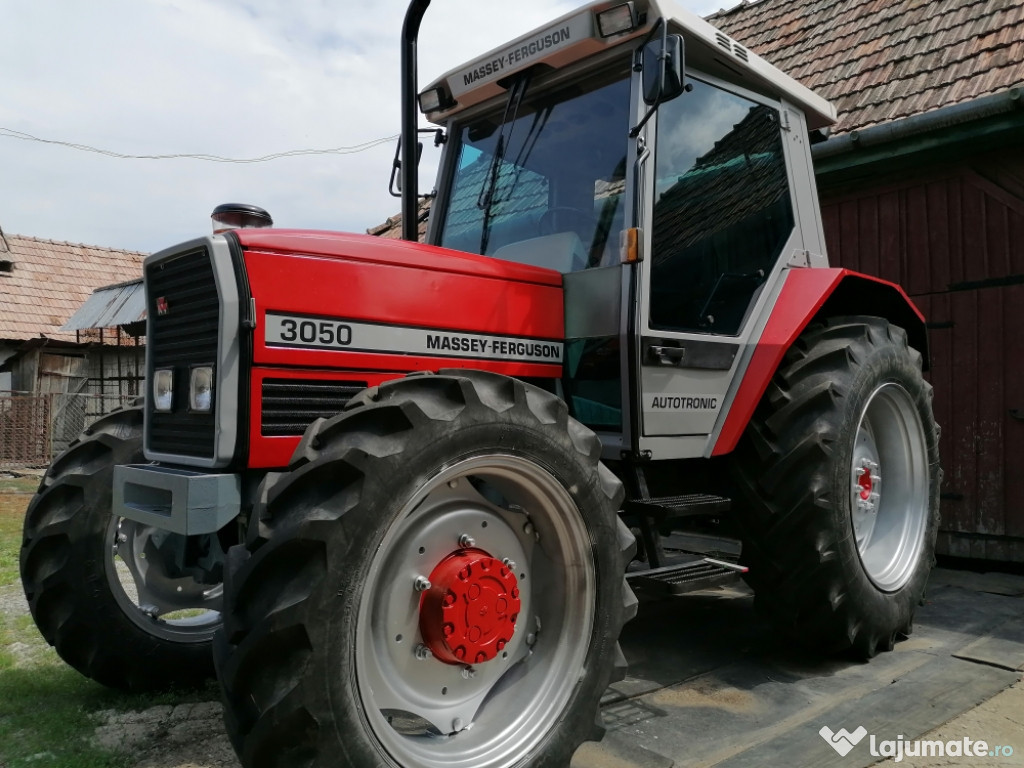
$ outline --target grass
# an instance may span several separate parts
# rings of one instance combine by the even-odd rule
[[[13,478],[0,477],[0,587],[14,583],[18,576],[18,559],[24,511],[39,482],[38,478],[31,477]]]
[[[117,706],[116,695],[98,686],[55,659],[25,667],[12,666],[0,671],[0,743],[4,754],[0,754],[0,764],[15,768],[23,766],[51,766],[55,768],[122,768],[130,765],[127,756],[114,753],[90,744],[90,738],[97,724],[91,713]]]
[[[107,689],[89,680],[64,663],[44,641],[29,615],[0,610],[0,767],[5,768],[128,768],[132,763],[131,756],[102,748],[92,742],[95,730],[102,722],[96,713],[112,710],[121,712],[136,711],[162,704],[172,705],[215,698],[213,692],[152,694],[125,694]],[[18,558],[24,512],[38,483],[38,478],[0,478],[0,595],[17,597],[21,590],[18,584]]]

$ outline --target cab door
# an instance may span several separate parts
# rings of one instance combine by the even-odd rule
[[[751,338],[756,339],[793,253],[803,253],[804,243],[796,213],[791,157],[798,154],[788,143],[806,138],[801,129],[796,135],[791,125],[803,126],[802,120],[791,120],[784,106],[696,72],[686,73],[692,90],[661,106],[646,130],[647,146],[654,148],[644,160],[642,214],[645,252],[639,268],[634,341],[635,407],[634,451],[656,459],[710,456],[711,439],[727,408],[734,381],[745,366]]]

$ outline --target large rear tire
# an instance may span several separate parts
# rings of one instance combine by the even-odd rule
[[[33,618],[47,642],[53,645],[62,659],[83,674],[109,687],[137,691],[199,685],[213,675],[211,642],[220,621],[222,552],[217,536],[184,538],[112,516],[113,466],[144,462],[142,451],[142,408],[118,410],[94,423],[49,468],[27,510],[20,562],[22,580]]]
[[[898,635],[908,635],[933,564],[939,509],[938,431],[932,413],[932,388],[921,376],[921,355],[908,345],[905,331],[876,317],[843,317],[810,326],[789,351],[762,400],[737,451],[736,468],[742,498],[735,515],[743,540],[743,556],[758,607],[787,634],[806,646],[829,653],[848,649],[865,658],[892,647]]]
[[[436,768],[508,768],[523,766],[566,766],[580,742],[600,737],[597,707],[604,688],[624,675],[625,665],[617,641],[622,626],[635,612],[636,602],[622,576],[635,542],[616,516],[623,489],[599,462],[600,444],[594,435],[568,417],[564,402],[532,386],[490,373],[461,371],[456,375],[422,375],[389,382],[360,394],[340,416],[310,426],[287,473],[266,478],[246,545],[230,550],[225,631],[215,647],[229,734],[246,768],[297,766]]]

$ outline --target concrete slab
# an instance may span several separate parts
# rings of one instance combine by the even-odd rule
[[[696,594],[670,601],[643,604],[637,619],[624,632],[623,647],[630,665],[630,676],[607,692],[602,707],[609,733],[604,742],[576,753],[572,768],[652,766],[751,768],[766,766],[867,766],[881,759],[868,749],[870,740],[915,739],[1020,681],[1024,662],[1024,606],[1008,581],[964,583],[939,571],[925,605],[920,608],[913,638],[868,663],[812,658],[781,641],[754,613],[751,594],[743,588]],[[818,733],[826,726],[841,739],[841,729],[866,735],[844,758]],[[624,762],[598,762],[614,758]]]
[[[1012,618],[1002,623],[991,632],[964,647],[953,655],[959,658],[1014,671],[1024,671],[1024,618]]]
[[[979,573],[971,571],[944,569],[936,569],[933,573],[929,583],[931,588],[935,589],[945,586],[957,586],[974,592],[985,592],[1010,596],[1024,596],[1024,576],[1020,575],[1003,573]]]
[[[965,738],[986,741],[989,752],[988,756],[973,760],[946,756],[904,757],[898,763],[894,758],[879,764],[888,768],[898,765],[908,768],[945,768],[949,766],[988,765],[1004,768],[1024,766],[1024,681],[1007,690],[924,735],[921,740],[947,743],[951,741],[961,741]]]

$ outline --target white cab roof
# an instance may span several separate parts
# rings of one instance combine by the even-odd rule
[[[431,83],[425,90],[443,88],[447,103],[440,110],[427,114],[432,122],[441,123],[454,114],[506,92],[503,83],[513,74],[538,64],[559,69],[619,47],[629,51],[637,46],[660,16],[667,20],[670,33],[682,34],[685,39],[687,66],[712,74],[768,97],[786,101],[804,112],[810,129],[823,128],[836,121],[835,107],[702,19],[671,0],[635,0],[636,15],[644,21],[635,31],[602,39],[597,31],[596,14],[622,4],[620,0],[596,0],[450,71]]]

